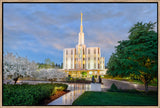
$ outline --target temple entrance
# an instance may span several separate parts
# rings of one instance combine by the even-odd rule
[[[95,78],[98,78],[99,74],[100,76],[100,71],[102,70],[98,70],[94,69],[96,70],[92,69],[94,70],[66,70],[64,71],[68,73],[68,75],[72,76],[70,77],[79,78],[91,78],[94,74]]]

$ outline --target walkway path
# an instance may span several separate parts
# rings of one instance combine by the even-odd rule
[[[72,105],[73,101],[77,99],[80,95],[86,91],[89,91],[90,89],[90,84],[68,84],[69,86],[68,85],[68,90],[70,90],[70,92],[62,96],[48,104],[49,105]]]
[[[68,90],[70,90],[70,92],[62,96],[48,104],[49,105],[72,105],[72,104],[74,101],[75,100],[82,94],[86,91],[91,91],[91,84],[77,84],[73,83],[75,84],[68,84],[69,86],[68,85]],[[103,85],[101,85],[101,89],[102,91],[106,91],[106,87]]]
[[[127,81],[122,81],[110,79],[102,79],[103,84],[108,88],[106,89],[109,89],[113,83],[120,89],[134,89],[141,90],[145,90],[145,89],[144,85],[139,84],[135,84]],[[149,90],[153,91],[157,91],[157,87],[155,86],[149,86],[148,89]]]

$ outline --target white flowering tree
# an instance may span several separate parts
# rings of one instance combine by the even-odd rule
[[[16,83],[20,77],[26,77],[31,76],[33,75],[31,74],[37,70],[37,66],[35,62],[29,62],[27,58],[19,57],[17,57],[11,53],[8,53],[4,56],[3,61],[3,72],[4,78],[5,80],[9,79],[9,78],[14,80],[15,81],[15,85]]]
[[[39,77],[42,79],[46,79],[50,81],[51,81],[51,84],[54,80],[55,78],[58,82],[60,78],[64,78],[68,75],[64,72],[59,70],[60,69],[55,68],[53,69],[42,69],[38,70],[39,72]]]
[[[3,76],[4,80],[6,80],[11,79],[15,81],[15,85],[16,83],[20,77],[29,77],[42,79],[49,80],[52,82],[53,82],[55,78],[58,82],[60,78],[64,78],[68,75],[66,73],[61,70],[57,68],[43,69],[38,70],[38,67],[36,63],[34,62],[30,62],[27,58],[21,57],[16,56],[11,53],[6,53],[8,54],[4,55],[3,60]]]

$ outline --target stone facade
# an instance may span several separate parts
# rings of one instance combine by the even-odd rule
[[[74,76],[73,73],[74,71],[75,76],[81,77],[81,75],[77,73],[85,72],[83,71],[87,72],[87,76],[90,75],[100,75],[100,71],[104,71],[105,69],[105,58],[101,56],[100,48],[98,47],[88,47],[88,49],[84,43],[84,35],[82,21],[82,12],[81,14],[81,23],[79,37],[78,45],[76,45],[76,48],[68,48],[64,49],[63,54],[63,69],[67,72],[72,76]]]

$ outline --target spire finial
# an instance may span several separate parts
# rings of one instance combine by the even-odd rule
[[[83,15],[81,11],[81,23],[80,32],[83,32],[83,28],[82,21],[82,17]]]
[[[82,24],[82,17],[83,15],[81,11],[81,13],[81,26]]]

